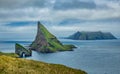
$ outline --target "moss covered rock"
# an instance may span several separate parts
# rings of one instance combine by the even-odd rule
[[[21,57],[25,57],[33,55],[32,54],[32,53],[31,49],[28,49],[17,43],[15,45],[15,53],[19,55]]]
[[[76,46],[72,45],[64,45],[52,34],[39,22],[38,23],[38,28],[36,37],[32,44],[30,45],[31,49],[44,53],[49,53],[59,51],[70,51],[71,50]]]

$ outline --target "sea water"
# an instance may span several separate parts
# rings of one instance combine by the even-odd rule
[[[61,42],[65,44],[74,44],[77,48],[74,49],[74,51],[69,51],[53,53],[44,54],[33,51],[32,57],[25,58],[27,59],[31,59],[45,62],[49,63],[60,64],[66,65],[66,66],[78,69],[81,69],[85,71],[89,74],[120,74],[120,40],[86,40],[72,40],[64,39],[60,39]],[[15,52],[15,43],[19,43],[25,46],[28,46],[33,41],[0,41],[0,51],[5,52]]]

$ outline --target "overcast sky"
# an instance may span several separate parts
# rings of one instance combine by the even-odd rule
[[[58,37],[62,37],[67,36],[77,31],[98,31],[109,32],[113,33],[116,37],[120,38],[120,0],[0,0],[0,40],[33,40],[35,36],[37,27],[37,21],[41,21],[42,25],[43,23],[47,29]]]

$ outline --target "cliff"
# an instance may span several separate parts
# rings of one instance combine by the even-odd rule
[[[100,40],[113,39],[118,39],[110,33],[109,32],[105,33],[100,31],[96,32],[78,32],[80,31],[77,32],[73,34],[68,37],[67,38],[67,39],[80,40]]]
[[[76,46],[72,45],[64,45],[52,34],[39,22],[38,21],[38,25],[37,34],[35,39],[30,46],[31,49],[37,51],[44,53],[49,53],[59,51],[70,51],[71,50]]]

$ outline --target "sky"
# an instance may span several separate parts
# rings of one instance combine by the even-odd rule
[[[36,34],[37,28],[37,21],[39,21],[52,33],[56,36],[59,37],[65,37],[70,35],[77,31],[97,31],[110,32],[117,37],[120,38],[120,0],[0,0],[0,40],[34,40]]]

